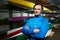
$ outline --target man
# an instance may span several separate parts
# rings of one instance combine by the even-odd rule
[[[40,4],[36,4],[36,6],[35,4],[33,8],[35,16],[27,21],[27,22],[24,26],[22,30],[23,34],[25,34],[30,35],[30,39],[28,40],[44,40],[46,34],[48,30],[48,19],[41,16],[41,14],[43,10],[43,6]]]

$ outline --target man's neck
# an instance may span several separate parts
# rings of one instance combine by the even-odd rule
[[[35,15],[35,17],[39,17],[41,15]]]

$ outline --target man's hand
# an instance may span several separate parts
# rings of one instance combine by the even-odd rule
[[[36,33],[40,31],[39,29],[34,29],[34,33]]]
[[[24,27],[28,30],[30,29],[29,26]]]

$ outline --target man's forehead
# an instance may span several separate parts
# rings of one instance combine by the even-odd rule
[[[41,5],[36,5],[35,8],[41,8]]]

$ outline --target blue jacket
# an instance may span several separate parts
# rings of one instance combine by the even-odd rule
[[[34,17],[28,20],[26,24],[23,26],[22,31],[24,34],[29,34],[34,38],[44,38],[46,33],[47,33],[48,29],[48,19],[41,16],[37,17],[38,18]],[[36,28],[40,30],[40,32],[34,33],[34,29]],[[29,28],[29,29],[28,30],[28,28]]]

